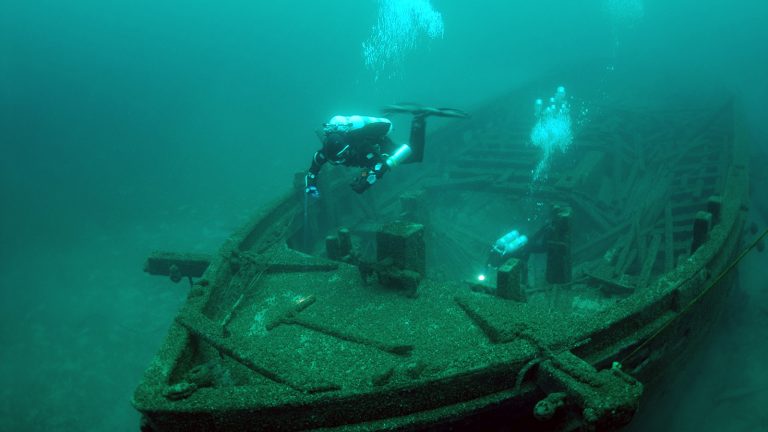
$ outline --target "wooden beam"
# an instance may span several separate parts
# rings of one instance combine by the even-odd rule
[[[170,276],[172,280],[177,281],[184,277],[201,277],[209,265],[211,260],[210,256],[201,254],[180,253],[170,252],[154,251],[146,260],[144,266],[144,271],[152,275]]]

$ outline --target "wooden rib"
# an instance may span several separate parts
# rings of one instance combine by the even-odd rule
[[[665,224],[664,230],[665,238],[664,236],[665,258],[665,272],[671,271],[674,267],[674,253],[673,224],[672,212],[670,203],[668,202],[665,208],[665,218],[664,216]]]
[[[630,253],[632,249],[634,234],[630,228],[630,232],[626,234],[623,238],[623,244],[619,247],[621,247],[621,251],[619,257],[613,270],[613,276],[618,276],[622,274],[624,269],[627,265],[627,261]]]
[[[657,258],[658,252],[661,242],[661,234],[653,234],[646,258],[643,262],[638,285],[638,289],[643,289],[649,281],[651,273]]]

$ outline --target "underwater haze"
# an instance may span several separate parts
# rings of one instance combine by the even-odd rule
[[[745,126],[752,139],[752,222],[762,229],[768,225],[768,63],[768,2],[761,0],[570,0],[512,1],[493,0],[241,1],[217,2],[187,1],[4,0],[0,6],[0,203],[0,431],[137,431],[140,417],[130,406],[131,396],[186,296],[187,286],[148,276],[142,270],[143,260],[154,250],[212,253],[257,210],[293,187],[295,173],[305,171],[319,145],[314,131],[335,114],[378,114],[380,106],[405,101],[470,110],[524,83],[555,76],[540,93],[546,99],[581,70],[594,70],[595,87],[650,89],[670,96],[721,88],[736,95],[745,109]],[[717,331],[680,372],[670,377],[665,391],[644,403],[629,430],[768,431],[768,372],[764,371],[768,352],[768,271],[765,253],[753,252],[740,265],[739,282]],[[599,103],[599,95],[568,94],[585,106]],[[572,136],[554,138],[578,147],[578,124],[574,119]],[[406,125],[395,121],[395,133],[405,134]],[[531,100],[531,129],[536,124]]]

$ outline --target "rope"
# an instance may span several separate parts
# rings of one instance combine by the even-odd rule
[[[721,272],[711,284],[694,298],[682,309],[678,315],[671,319],[651,335],[631,352],[622,359],[621,363],[623,364],[643,348],[680,317],[684,314],[716,285],[754,248],[768,235],[768,229],[765,229],[749,246],[745,248],[733,262]],[[692,278],[692,276],[679,284],[678,286],[686,282]]]

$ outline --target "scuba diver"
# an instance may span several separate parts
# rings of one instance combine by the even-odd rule
[[[351,116],[333,116],[318,135],[322,142],[322,148],[314,154],[311,165],[305,177],[305,193],[316,198],[320,195],[317,186],[319,172],[325,163],[361,168],[360,174],[351,183],[352,190],[360,194],[368,189],[390,169],[399,164],[422,162],[425,142],[426,117],[433,116],[468,118],[468,114],[459,110],[448,108],[437,108],[425,107],[413,104],[389,105],[383,109],[384,115],[400,113],[409,113],[413,115],[411,126],[409,144],[404,144],[396,148],[394,143],[388,136],[392,126],[390,119],[355,115]]]
[[[532,253],[542,253],[546,252],[546,243],[552,230],[551,222],[547,222],[532,233],[530,237],[520,233],[518,230],[513,230],[498,239],[489,250],[486,267],[496,269],[502,265],[511,258],[515,258],[527,262]]]

